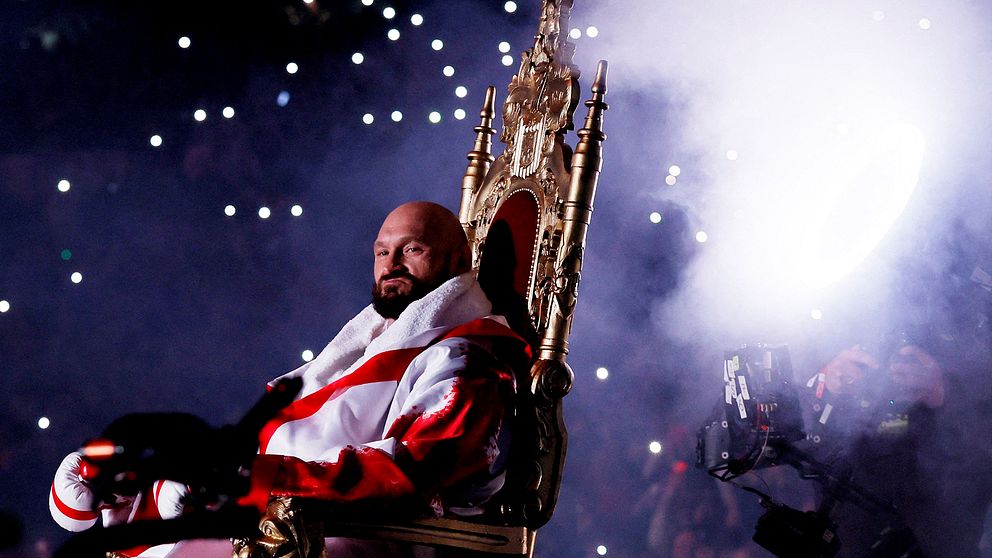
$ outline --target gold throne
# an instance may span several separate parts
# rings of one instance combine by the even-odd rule
[[[567,38],[572,0],[543,0],[540,20],[533,48],[523,53],[519,70],[512,78],[503,108],[502,154],[495,158],[492,153],[495,87],[488,88],[463,182],[459,216],[473,249],[473,264],[497,314],[505,315],[511,326],[533,345],[535,358],[530,370],[519,374],[514,433],[505,485],[487,505],[487,513],[471,518],[412,518],[387,514],[332,510],[318,502],[292,498],[274,498],[260,524],[262,535],[257,541],[236,541],[235,557],[314,558],[325,555],[323,539],[328,536],[396,541],[464,549],[482,554],[533,556],[536,531],[550,520],[557,501],[567,442],[560,404],[573,384],[573,374],[566,362],[568,338],[577,296],[585,242],[601,165],[607,66],[604,60],[599,63],[585,117],[574,151],[565,142],[565,133],[574,128],[572,118],[579,99],[578,70],[572,64],[574,46]]]

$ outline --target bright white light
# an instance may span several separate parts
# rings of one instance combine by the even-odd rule
[[[309,350],[304,350],[301,355],[303,360],[307,362],[313,361],[314,355],[313,351]]]
[[[303,214],[303,210],[302,206],[298,205],[293,205],[291,208],[291,214],[294,216],[298,217],[302,215]]]
[[[0,300],[0,313],[5,313],[10,310],[10,305],[9,301],[5,300]]]
[[[74,284],[78,284],[82,281],[83,277],[81,273],[79,272],[74,272],[70,275],[70,279]]]
[[[511,46],[509,42],[503,41],[498,44],[498,48],[499,52],[504,53],[508,53],[510,50]]]
[[[884,12],[880,10],[877,10],[873,12],[872,16],[875,21],[882,21],[885,17],[885,16]]]
[[[455,69],[451,66],[449,65],[444,67],[442,71],[444,76],[450,77],[454,75],[455,71]]]
[[[61,179],[57,184],[57,188],[59,191],[64,193],[69,191],[71,186],[70,182],[65,179]]]
[[[178,39],[178,46],[183,49],[188,49],[191,45],[191,40],[188,36],[183,36]]]
[[[737,151],[732,149],[726,152],[726,158],[731,161],[735,161],[738,159],[739,155]]]
[[[822,319],[823,315],[821,310],[819,309],[813,308],[810,313],[810,317],[814,320],[818,320]]]
[[[902,213],[917,186],[924,150],[924,139],[921,131],[914,126],[902,123],[893,123],[887,126],[864,134],[860,151],[838,170],[838,175],[818,190],[819,194],[811,205],[813,209],[805,218],[805,229],[800,246],[800,269],[806,282],[815,288],[827,286],[848,274],[872,252]]]
[[[151,136],[149,140],[150,145],[154,147],[158,147],[162,145],[163,141],[161,136],[156,134],[156,135]]]
[[[437,111],[431,111],[428,116],[428,120],[432,123],[436,124],[440,122],[441,120],[441,114]]]
[[[931,21],[927,18],[923,18],[919,20],[919,25],[920,29],[925,30],[926,30],[930,29],[931,25]]]
[[[677,177],[673,175],[669,174],[670,175],[667,175],[665,179],[665,183],[670,186],[674,186],[677,182]]]
[[[596,550],[597,554],[601,556],[605,556],[606,555],[608,551],[607,547],[603,545],[599,545]]]
[[[594,38],[598,36],[599,32],[598,28],[594,26],[589,26],[586,30],[586,35],[591,38]]]
[[[286,72],[290,74],[294,74],[298,72],[299,68],[298,64],[294,62],[289,62],[286,66]]]
[[[266,219],[270,217],[271,215],[271,210],[267,207],[263,206],[259,208],[258,212],[258,216],[262,219]]]
[[[462,86],[457,86],[455,90],[455,95],[460,98],[464,98],[467,94],[468,92],[466,87]]]
[[[234,216],[236,212],[236,207],[232,205],[229,205],[225,206],[224,211],[225,215],[229,216]]]
[[[459,108],[454,111],[454,118],[458,120],[462,120],[466,118],[466,111],[463,109]]]
[[[658,441],[653,441],[649,443],[649,452],[656,454],[660,454],[663,449],[663,445]]]
[[[312,4],[314,0],[303,0],[304,3],[310,5],[308,4]]]
[[[700,243],[704,243],[707,242],[708,238],[708,234],[704,231],[698,231],[695,236],[695,240]]]
[[[373,123],[374,121],[374,117],[371,113],[367,113],[363,115],[362,120],[364,124],[369,125]]]
[[[514,1],[510,0],[512,1],[507,1],[504,5],[504,10],[508,13],[513,13],[517,10],[517,5]]]
[[[396,10],[391,7],[387,7],[383,9],[382,14],[384,18],[388,19],[392,19],[394,18],[396,14]]]
[[[360,52],[356,52],[352,54],[351,60],[352,62],[357,65],[362,64],[364,60],[364,55]]]
[[[232,106],[227,106],[222,109],[222,116],[227,119],[233,118],[235,114],[235,110]]]
[[[392,28],[387,31],[387,38],[390,40],[395,41],[399,39],[400,37],[400,32],[398,29]]]
[[[569,37],[573,39],[577,39],[581,38],[582,34],[582,33],[581,29],[577,28],[572,28],[569,32]]]
[[[278,106],[283,107],[287,106],[290,99],[290,95],[288,91],[281,91],[278,95],[276,101]]]
[[[198,110],[195,110],[193,115],[195,120],[199,122],[203,122],[206,119],[207,115],[205,110],[201,109],[196,109]]]
[[[514,62],[514,60],[512,56],[507,54],[502,57],[501,61],[504,66],[511,66]]]
[[[402,120],[403,116],[402,112],[398,110],[391,112],[391,119],[395,122],[399,122]]]
[[[439,39],[434,39],[431,44],[432,49],[436,51],[439,51],[443,49],[444,45],[443,41]]]
[[[673,176],[677,177],[680,175],[681,171],[680,167],[677,165],[671,165],[669,169],[669,174]]]
[[[371,6],[374,2],[374,0],[362,0],[362,4],[366,6]]]
[[[416,13],[411,16],[410,20],[412,25],[417,26],[423,24],[424,20],[423,16],[420,14]]]
[[[653,212],[649,214],[649,219],[651,223],[657,224],[661,223],[662,219],[662,215],[658,212]]]
[[[43,430],[49,428],[49,427],[51,423],[49,418],[43,416],[38,419],[37,424],[39,428]]]
[[[606,380],[609,376],[609,372],[607,368],[603,367],[596,368],[596,377],[600,380]]]

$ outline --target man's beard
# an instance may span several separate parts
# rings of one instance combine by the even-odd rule
[[[374,310],[384,318],[389,319],[395,319],[413,302],[422,298],[435,289],[439,285],[430,285],[410,275],[402,273],[387,276],[373,284],[372,293],[372,303]],[[393,278],[404,278],[412,284],[408,293],[401,293],[391,290],[384,292],[379,283],[384,281]]]

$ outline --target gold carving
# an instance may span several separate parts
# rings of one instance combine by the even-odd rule
[[[327,558],[321,526],[303,523],[303,509],[294,506],[292,498],[274,498],[270,502],[259,524],[260,537],[253,539],[233,539],[234,547],[233,558]]]

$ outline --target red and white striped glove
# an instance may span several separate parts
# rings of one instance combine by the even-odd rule
[[[93,493],[82,477],[83,457],[80,452],[74,452],[66,456],[57,470],[50,493],[49,502],[51,515],[56,522],[65,529],[76,532],[87,529],[95,525],[99,517],[98,512],[93,510],[94,498]]]

